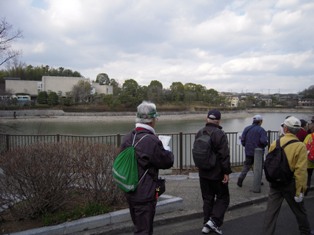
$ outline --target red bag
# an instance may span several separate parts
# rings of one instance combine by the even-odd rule
[[[308,160],[314,163],[314,133],[312,133],[311,136],[311,138],[309,138],[307,144],[306,142],[306,146],[308,154]]]

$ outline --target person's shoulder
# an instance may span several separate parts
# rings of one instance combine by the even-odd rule
[[[259,130],[266,133],[266,130],[261,126],[259,126]]]
[[[253,124],[249,124],[251,125],[246,126],[243,131],[247,131],[249,129],[253,127]]]

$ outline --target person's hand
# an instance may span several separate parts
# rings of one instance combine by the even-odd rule
[[[222,182],[225,184],[226,183],[228,183],[229,179],[229,175],[227,175],[225,174]]]
[[[171,151],[171,150],[170,146],[165,146],[165,148],[164,146],[165,150],[170,151]]]
[[[301,203],[302,202],[304,197],[302,192],[301,194],[300,192],[300,195],[299,196],[295,196],[294,199],[297,203]]]

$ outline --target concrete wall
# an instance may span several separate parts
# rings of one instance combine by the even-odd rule
[[[14,94],[19,93],[26,93],[31,95],[32,96],[37,96],[38,92],[37,88],[37,84],[41,81],[36,81],[18,80],[5,80],[5,88],[6,92],[10,92]]]
[[[42,91],[48,91],[46,92],[52,91],[57,93],[58,95],[61,91],[61,95],[65,97],[66,93],[71,91],[74,85],[77,85],[78,82],[82,80],[84,81],[84,80],[89,82],[89,79],[87,79],[83,77],[67,77],[49,76],[43,76],[42,79]]]

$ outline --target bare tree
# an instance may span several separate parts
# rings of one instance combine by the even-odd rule
[[[20,54],[20,51],[15,50],[10,48],[13,41],[17,39],[22,37],[22,32],[19,30],[15,31],[11,31],[13,27],[3,18],[0,22],[0,66],[3,64],[16,57]]]

